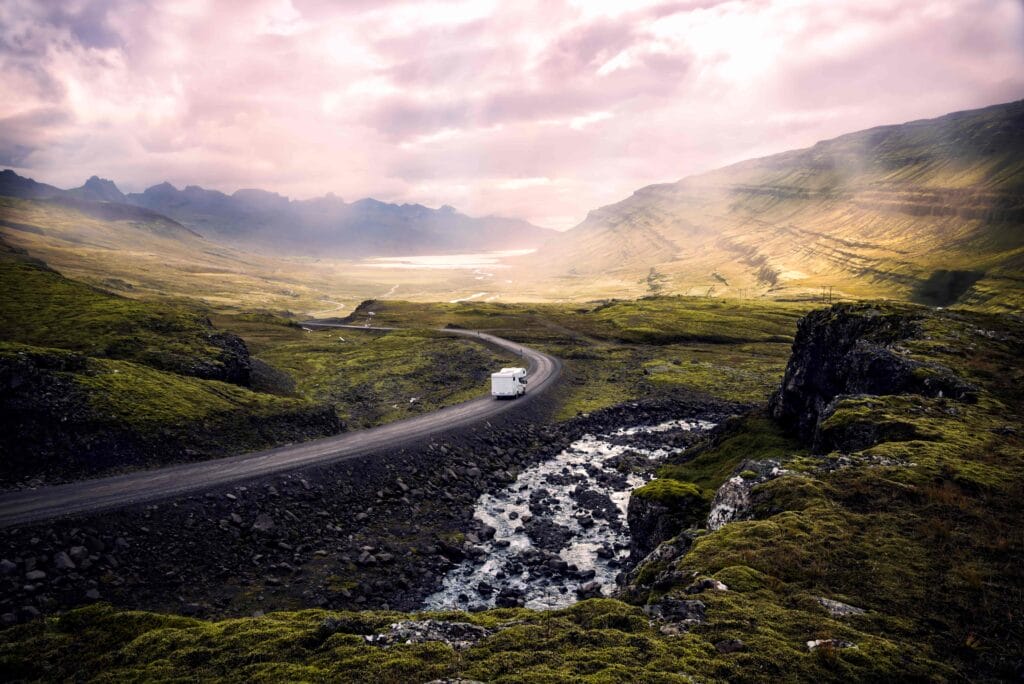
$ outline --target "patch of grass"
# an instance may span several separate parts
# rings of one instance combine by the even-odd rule
[[[21,478],[38,476],[59,480],[187,460],[210,458],[273,446],[281,441],[299,440],[332,434],[339,426],[325,407],[297,398],[286,398],[256,392],[233,384],[164,372],[135,362],[87,357],[76,352],[0,342],[0,370],[19,381],[5,393],[0,444],[5,456],[0,481],[7,484]]]
[[[631,492],[633,497],[658,502],[670,506],[697,500],[702,503],[705,496],[699,487],[689,482],[681,482],[676,480],[658,478]]]

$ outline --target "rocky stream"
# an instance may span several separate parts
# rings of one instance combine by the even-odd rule
[[[481,531],[467,534],[467,557],[447,573],[441,589],[426,599],[424,609],[482,609],[487,607],[524,605],[536,609],[560,608],[580,599],[611,594],[629,555],[630,542],[626,519],[630,492],[650,479],[656,466],[678,447],[672,445],[690,433],[710,429],[714,424],[700,419],[676,419],[655,424],[616,429],[606,434],[585,434],[551,459],[527,468],[509,485],[498,492],[481,494],[473,511]]]

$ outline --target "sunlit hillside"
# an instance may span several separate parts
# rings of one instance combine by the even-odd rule
[[[632,295],[672,292],[718,296],[816,296],[831,289],[836,296],[909,298],[936,305],[962,301],[997,308],[1019,304],[1024,287],[1021,278],[1024,229],[1024,101],[905,124],[880,127],[821,142],[810,148],[756,159],[674,183],[644,187],[624,201],[592,211],[582,224],[555,239],[528,266],[543,274],[546,287],[571,292],[617,291]]]

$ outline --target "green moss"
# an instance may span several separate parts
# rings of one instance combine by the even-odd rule
[[[781,584],[777,580],[747,566],[743,565],[735,565],[722,568],[713,577],[727,585],[729,590],[743,593],[757,591]]]
[[[457,677],[499,682],[617,682],[758,681],[781,678],[815,681],[891,679],[901,676],[950,675],[947,669],[910,645],[885,639],[826,617],[813,601],[798,601],[794,607],[781,607],[764,595],[730,592],[704,595],[711,621],[677,637],[661,633],[637,607],[606,599],[585,601],[567,609],[553,611],[497,610],[476,614],[440,613],[430,617],[475,622],[496,631],[494,635],[459,653],[441,643],[405,644],[384,648],[367,644],[361,635],[387,631],[387,624],[403,617],[395,613],[329,613],[322,611],[275,613],[262,617],[209,622],[118,611],[103,605],[73,612],[61,620],[52,619],[0,633],[0,664],[8,672],[27,679],[103,681],[219,679],[229,681],[364,681],[405,682]],[[859,647],[823,655],[807,652],[806,639],[837,638],[854,640]],[[748,646],[742,651],[722,656],[713,645],[719,641],[739,636]],[[330,615],[336,631],[325,631],[320,625]]]
[[[699,444],[685,451],[679,457],[671,457],[666,464],[658,468],[658,477],[694,483],[705,491],[715,492],[744,460],[782,459],[806,450],[772,421],[760,414],[754,413],[729,422],[707,443]]]
[[[649,500],[671,506],[679,504],[696,499],[703,500],[705,496],[701,489],[692,483],[679,481],[671,479],[655,479],[632,492],[633,497]]]

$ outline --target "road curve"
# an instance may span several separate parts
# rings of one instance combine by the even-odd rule
[[[463,336],[496,346],[520,355],[528,362],[529,386],[527,394],[515,401],[497,401],[489,395],[425,414],[376,427],[252,453],[34,489],[0,494],[0,528],[29,524],[57,518],[86,514],[175,497],[223,485],[308,466],[328,464],[358,457],[380,450],[411,446],[440,432],[481,422],[543,393],[555,383],[561,372],[562,364],[556,357],[490,334],[460,329],[441,329],[446,333]],[[308,326],[388,330],[392,328],[356,326],[308,322]]]

